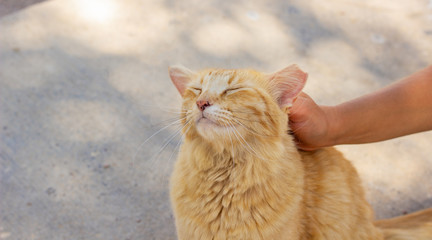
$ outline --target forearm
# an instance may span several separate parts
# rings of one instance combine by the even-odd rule
[[[378,91],[350,101],[337,106],[327,108],[329,129],[329,145],[346,144],[352,144],[374,142],[432,129],[432,66],[418,72],[391,85]]]

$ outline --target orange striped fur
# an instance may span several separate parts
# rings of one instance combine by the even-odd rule
[[[170,76],[183,98],[182,112],[181,117],[185,139],[180,151],[171,180],[171,199],[176,221],[177,232],[179,240],[232,239],[238,240],[247,239],[326,239],[330,240],[345,239],[384,239],[383,231],[373,224],[373,213],[365,198],[358,175],[352,165],[335,148],[327,148],[312,152],[302,152],[297,150],[291,136],[287,134],[288,108],[304,85],[308,75],[293,65],[273,74],[266,74],[251,70],[230,70],[210,69],[194,72],[182,67],[170,67]],[[404,236],[399,233],[394,233],[398,236]],[[386,229],[386,237],[390,234]]]

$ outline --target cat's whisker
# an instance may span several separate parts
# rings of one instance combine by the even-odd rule
[[[276,137],[278,136],[266,135],[258,133],[254,130],[249,127],[248,127],[245,125],[240,121],[235,118],[237,117],[233,117],[232,120],[236,123],[243,127],[249,132],[258,136],[267,137]]]
[[[184,131],[185,132],[181,134],[185,135],[191,128],[193,120],[191,118],[190,120],[186,122],[183,128],[187,126],[188,125],[189,125],[188,128]]]
[[[175,152],[177,152],[178,149],[183,140],[183,138],[179,140],[176,146],[171,154],[169,158],[169,162],[170,162]],[[184,131],[187,132],[190,128],[192,124],[190,124],[188,123],[190,123],[190,120],[189,122],[188,121],[186,125],[185,123],[185,125],[181,130],[180,128],[180,132],[182,131],[184,127],[186,127],[189,124],[188,130],[187,128],[187,130]]]
[[[237,116],[233,116],[233,118],[234,118],[245,121],[250,122],[254,122],[259,123],[262,121],[258,120],[253,120],[249,119],[241,118]]]
[[[231,127],[233,130],[232,132],[238,141],[238,142],[244,146],[244,144],[247,144],[247,147],[252,148],[249,145],[241,136],[239,137],[240,134],[233,125],[232,123],[228,123]],[[245,149],[246,151],[252,154],[254,153],[250,152],[246,147]],[[241,140],[242,138],[243,140],[243,141]],[[255,155],[258,157],[256,154]]]
[[[231,155],[233,160],[233,164],[235,163],[234,158],[234,146],[231,135],[231,131],[229,130],[227,131],[228,135],[229,139],[230,139],[231,145]]]
[[[188,111],[184,111],[177,109],[173,110],[175,109],[170,110],[162,108],[156,108],[158,107],[154,108],[156,110],[162,112],[173,114],[180,114],[185,113]],[[152,107],[151,109],[153,109]]]
[[[254,115],[257,113],[253,111],[244,111],[231,109],[231,112],[234,113],[241,113],[250,115]],[[272,114],[266,113],[267,116],[279,116],[275,114]]]
[[[150,164],[150,169],[156,163],[158,158],[160,154],[174,138],[180,134],[178,133],[181,133],[183,129],[187,126],[190,121],[188,121],[185,125],[176,130],[175,133],[170,136],[169,139],[164,142],[164,144],[159,151],[150,158],[151,159],[153,159],[151,163]]]
[[[193,119],[195,119],[196,114],[192,114],[194,113],[192,111],[188,111],[191,112],[186,115],[186,119],[190,118],[188,119],[190,120],[186,120],[185,126],[189,125],[187,129],[184,131],[185,132],[181,134],[185,135],[186,135],[186,134],[191,128],[193,124],[191,123],[193,123]]]
[[[177,124],[181,125],[181,122],[186,119],[187,119],[188,116],[183,116],[185,117],[182,117],[178,118],[180,117],[171,118],[163,120],[160,121],[160,123],[152,124],[151,123],[150,127],[159,125],[168,123],[169,124],[168,126]],[[173,123],[175,124],[172,124]]]
[[[249,132],[258,136],[267,137],[276,137],[276,136],[261,134],[259,133],[247,126],[239,120],[240,118],[233,116],[219,115],[218,117],[224,120],[228,121],[232,123],[233,121],[243,127]]]
[[[172,157],[173,159],[174,154],[178,152],[180,145],[183,142],[184,138],[182,135],[181,139],[179,139],[176,145],[170,155],[168,162],[171,162]],[[185,134],[189,129],[193,125],[189,123],[192,121],[187,121],[185,125],[180,129],[176,131],[175,135],[171,138],[170,143],[172,139],[180,133],[180,136],[185,127],[187,126],[189,127],[185,130]],[[157,158],[150,164],[150,168],[157,162]],[[165,173],[163,176],[162,182],[165,182],[167,176]],[[165,147],[162,147],[160,151],[160,154],[164,149]],[[164,171],[166,171],[166,164],[165,167]],[[157,156],[159,154],[158,152]]]
[[[230,132],[229,127],[228,125],[224,123],[220,123],[222,126],[226,128],[226,131],[223,131],[224,136],[223,140],[224,142],[224,146],[229,146],[229,142],[226,141],[227,137],[226,137],[228,133],[228,138],[230,138],[229,133]]]
[[[254,154],[255,154],[255,156],[263,160],[265,160],[265,159],[259,156],[255,151],[243,137],[233,125],[232,123],[227,123],[232,127],[233,131],[234,135],[235,135],[240,143],[242,143],[242,142],[246,144],[246,145],[252,152],[249,151],[245,148],[249,153]],[[237,137],[239,136],[243,141],[242,141]]]
[[[145,144],[152,138],[159,133],[164,130],[171,126],[175,125],[176,124],[180,124],[183,119],[179,119],[175,121],[162,128],[155,132],[142,143],[139,145],[133,157],[132,161],[132,165],[134,165],[136,158],[140,150],[144,145]]]
[[[165,125],[166,123],[170,123],[172,122],[180,119],[181,120],[186,119],[186,117],[178,118],[180,117],[172,117],[174,118],[170,118],[163,120],[162,120],[158,123],[151,124],[146,128],[150,128],[162,125]]]
[[[177,143],[175,147],[171,153],[170,158],[169,156],[168,162],[172,162],[171,161],[175,153],[178,153],[180,146],[180,145],[183,141],[184,138],[181,138]],[[165,181],[168,176],[167,174],[163,174],[163,177],[162,182],[166,182]],[[165,165],[164,172],[166,172],[167,165]]]
[[[167,109],[165,108],[164,110],[164,107],[160,107],[156,109],[158,109],[166,112],[173,112],[177,113],[182,112],[186,112],[186,110],[180,109],[180,110],[177,108],[171,108]]]
[[[233,112],[222,109],[218,110],[221,114],[217,116],[227,119],[234,118],[235,118],[250,122],[262,122],[258,120],[253,120],[241,118],[237,116],[234,116]]]
[[[173,107],[161,106],[157,104],[154,103],[150,104],[144,104],[138,103],[139,106],[151,109],[152,107],[152,109],[163,110],[169,110],[178,111],[179,109],[179,107]]]

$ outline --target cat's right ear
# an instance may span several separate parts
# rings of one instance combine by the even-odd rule
[[[183,97],[183,95],[185,90],[192,77],[195,73],[185,67],[178,65],[175,66],[169,67],[169,74],[172,81],[179,92]]]
[[[298,66],[294,64],[287,67],[275,73],[269,75],[268,77],[270,92],[277,101],[281,109],[290,108],[298,95],[299,95],[305,84],[307,79],[308,75],[307,73],[302,71]]]

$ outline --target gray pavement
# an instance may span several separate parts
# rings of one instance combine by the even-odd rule
[[[181,98],[168,79],[167,66],[180,63],[194,69],[209,67],[239,68],[249,67],[264,71],[274,71],[292,63],[298,63],[310,76],[305,91],[322,104],[336,104],[375,90],[432,63],[432,1],[349,0],[321,1],[235,1],[65,0],[38,1],[2,0],[0,4],[0,239],[105,239],[175,239],[175,229],[169,202],[168,181],[180,139],[177,125],[173,124]],[[377,218],[391,217],[432,206],[432,132],[427,132],[379,143],[339,147],[358,169]]]

